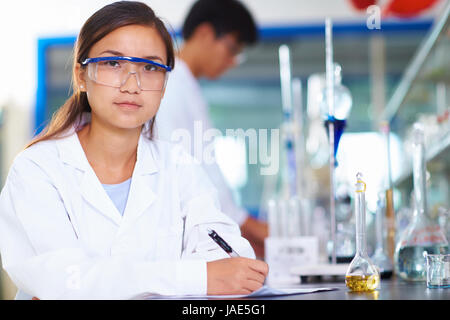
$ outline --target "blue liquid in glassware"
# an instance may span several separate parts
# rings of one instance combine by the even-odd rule
[[[346,120],[336,119],[337,118],[332,118],[324,121],[324,125],[327,130],[326,129],[328,138],[329,137],[329,133],[328,128],[331,121],[334,123],[334,153],[335,163],[336,167],[338,165],[336,159],[337,152],[340,140],[346,126]]]

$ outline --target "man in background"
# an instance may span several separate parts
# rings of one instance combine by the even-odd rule
[[[198,80],[203,77],[211,80],[219,78],[224,73],[238,64],[238,56],[246,46],[256,43],[258,37],[255,23],[249,11],[238,0],[198,0],[191,8],[184,22],[182,29],[183,43],[178,53],[174,70],[170,73],[165,93],[156,118],[156,134],[159,139],[171,141],[172,133],[178,129],[186,129],[194,140],[194,126],[203,128],[201,134],[212,127],[207,103],[202,94]],[[217,190],[222,211],[239,224],[242,234],[251,244],[255,251],[257,257],[264,258],[264,239],[268,234],[268,228],[267,223],[254,218],[244,209],[238,206],[233,199],[231,191],[216,163],[210,164],[206,163],[195,154],[193,141],[190,151],[192,155],[198,159]]]

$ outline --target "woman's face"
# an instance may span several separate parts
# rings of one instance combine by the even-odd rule
[[[84,87],[80,91],[86,91],[89,103],[92,110],[92,121],[99,121],[104,125],[124,129],[140,129],[145,122],[154,117],[158,109],[163,95],[163,91],[142,91],[139,87],[136,78],[132,73],[120,88],[111,87],[99,84],[90,79],[87,74],[87,68],[82,69],[78,64],[76,70],[79,82]],[[115,56],[129,56],[149,59],[162,64],[166,64],[167,60],[165,44],[156,29],[148,26],[134,25],[129,25],[114,30],[92,46],[88,58]]]

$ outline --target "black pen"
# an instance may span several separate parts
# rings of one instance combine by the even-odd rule
[[[239,257],[239,254],[235,252],[229,244],[223,239],[213,230],[208,228],[208,230],[207,228],[208,234],[212,239],[215,242],[231,257]]]

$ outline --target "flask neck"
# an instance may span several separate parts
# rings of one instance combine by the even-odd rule
[[[382,202],[378,200],[376,215],[376,221],[375,219],[376,227],[376,250],[383,251],[384,246],[383,227],[385,208],[382,204]]]
[[[366,231],[365,208],[365,192],[357,192],[355,202],[356,234],[356,254],[360,256],[367,256],[366,243]]]
[[[425,152],[425,148],[423,143],[419,143],[414,145],[413,162],[413,179],[414,191],[415,211],[415,215],[425,216],[427,211],[426,182],[426,171]]]

